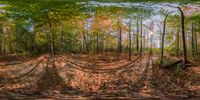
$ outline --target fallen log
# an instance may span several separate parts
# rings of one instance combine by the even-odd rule
[[[185,66],[190,67],[195,67],[200,66],[200,64],[196,63],[197,64],[185,64]]]
[[[177,61],[173,63],[166,65],[162,66],[165,68],[169,68],[173,66],[177,66],[176,65],[183,62],[184,61],[181,60]]]

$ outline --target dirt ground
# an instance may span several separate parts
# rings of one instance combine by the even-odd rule
[[[155,99],[169,100],[172,99],[183,99],[198,100],[200,97],[200,66],[197,61],[192,62],[192,66],[187,67],[183,69],[176,67],[168,69],[160,68],[157,63],[159,59],[159,55],[153,55],[133,56],[131,61],[126,60],[129,58],[125,54],[119,55],[113,54],[91,55],[71,54],[73,55],[64,54],[60,54],[51,59],[50,60],[49,55],[42,55],[38,57],[30,58],[32,57],[13,57],[16,55],[4,55],[0,56],[0,99],[69,99],[150,99],[148,100]],[[171,57],[171,59],[180,59],[182,58]]]

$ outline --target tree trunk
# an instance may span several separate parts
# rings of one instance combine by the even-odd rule
[[[51,60],[54,56],[54,50],[53,39],[53,35],[51,31],[52,30],[52,26],[50,22],[49,23],[49,29],[50,41],[50,48],[51,56]]]
[[[62,30],[61,32],[61,44],[62,52],[64,52],[64,34]]]
[[[161,55],[160,64],[162,65],[163,64],[163,60],[164,48],[164,42],[166,30],[166,21],[169,14],[169,12],[165,17],[163,27],[163,32],[162,36],[161,49]]]
[[[99,35],[97,33],[96,40],[96,51],[98,55],[99,52]]]
[[[184,63],[188,62],[187,61],[187,50],[186,46],[185,33],[184,20],[184,14],[181,8],[179,7],[177,7],[181,14],[181,21],[182,35],[183,46],[184,58]]]
[[[105,40],[104,37],[104,33],[102,33],[102,51],[104,52],[105,51],[105,47],[103,46],[105,46],[104,41]]]
[[[118,39],[119,37],[118,42],[118,50],[121,54],[122,50],[122,26],[119,26],[119,34]]]
[[[194,27],[195,39],[195,52],[199,51],[198,50],[198,41],[197,30],[197,26],[196,28],[197,25],[195,20]]]
[[[1,37],[2,34],[0,30],[0,55],[2,52],[2,35]]]
[[[129,23],[129,60],[131,60],[131,20]]]
[[[82,33],[82,37],[81,46],[81,50],[83,54],[84,52],[85,43],[84,45],[85,42],[84,41],[84,37]]]
[[[141,57],[142,53],[143,48],[142,50],[143,46],[141,45],[143,45],[143,41],[141,40],[143,40],[142,36],[143,38],[143,26],[142,28],[143,21],[141,16],[140,26],[141,24],[140,29],[141,27],[140,32],[140,55]]]
[[[12,44],[10,40],[9,42],[9,47],[10,55],[12,52]]]
[[[74,42],[72,38],[70,40],[70,49],[69,47],[70,53],[75,52],[73,50]]]
[[[86,49],[86,53],[88,53],[89,49],[88,51],[88,45],[86,39],[85,33],[83,31],[83,38]]]
[[[139,53],[139,36],[138,38],[139,34],[138,36],[139,32],[139,23],[137,19],[137,27],[136,40],[136,45],[137,53]]]
[[[192,47],[192,55],[194,55],[194,50],[195,50],[194,46],[195,48],[194,41],[194,23],[192,21],[192,31],[191,29],[192,33],[191,45]]]
[[[159,38],[160,37],[159,41],[160,51],[162,50],[162,30],[160,26],[159,33],[160,33],[159,36],[160,34]]]
[[[6,45],[5,41],[5,37],[3,32],[2,36],[3,38],[3,51],[4,55],[6,52],[6,48],[5,43]]]
[[[179,29],[178,27],[177,34],[177,41],[176,46],[177,44],[177,49],[176,52],[178,57],[179,55]]]
[[[2,52],[2,45],[1,36],[0,39],[0,55]]]

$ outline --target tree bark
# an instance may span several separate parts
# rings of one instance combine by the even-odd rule
[[[137,27],[136,40],[136,45],[137,53],[139,53],[139,36],[138,38],[139,34],[138,36],[139,32],[139,23],[137,19]]]
[[[129,23],[129,60],[131,60],[131,20]]]
[[[2,52],[2,31],[0,29],[0,55]]]
[[[86,53],[88,53],[89,49],[88,51],[88,45],[86,39],[85,33],[83,31],[83,38],[86,49]]]
[[[195,39],[195,52],[199,51],[198,50],[198,41],[197,30],[197,26],[196,28],[197,25],[195,20],[194,27]]]
[[[162,36],[161,49],[161,55],[160,64],[162,65],[163,64],[163,60],[164,48],[164,41],[166,30],[166,21],[169,14],[169,12],[165,17],[163,27],[163,32]]]
[[[194,55],[195,46],[194,43],[194,23],[192,21],[192,30],[191,30],[192,32],[191,36],[192,35],[191,43],[192,49],[191,47],[192,51],[192,55]]]
[[[102,33],[102,50],[104,53],[105,50],[105,46],[104,48],[105,44],[104,41],[105,41],[104,37],[104,33]]]
[[[0,55],[2,52],[2,45],[1,36],[0,39]]]
[[[10,55],[12,52],[12,44],[10,40],[9,42],[9,47]]]
[[[143,46],[141,45],[143,45],[143,41],[141,40],[143,40],[142,36],[143,38],[143,26],[142,28],[143,21],[141,16],[140,26],[141,30],[140,28],[140,55],[141,57],[143,50],[142,52],[143,48],[142,50]]]
[[[2,34],[3,40],[3,52],[5,55],[6,51],[5,40],[6,40],[4,34],[5,33]]]
[[[118,50],[121,54],[122,50],[122,26],[120,24],[120,20],[118,24],[119,24],[119,30],[118,43]]]
[[[64,52],[64,34],[62,30],[61,32],[61,44],[62,52]]]
[[[177,46],[176,50],[177,48],[176,52],[178,57],[179,55],[179,29],[178,27],[177,34],[177,42],[176,44]]]
[[[185,33],[184,20],[184,14],[181,8],[179,7],[177,7],[181,14],[181,21],[182,35],[183,47],[184,57],[184,61],[185,65],[187,61],[187,50],[186,46]]]
[[[85,45],[84,42],[85,44],[84,39],[83,33],[82,32],[82,36],[81,45],[81,52],[84,53],[84,49]]]
[[[52,30],[52,26],[50,22],[49,23],[49,28],[50,42],[50,50],[51,54],[50,58],[52,59],[54,56],[54,50],[53,39],[53,35],[51,31]]]
[[[98,55],[99,52],[99,35],[97,33],[96,40],[96,51]]]

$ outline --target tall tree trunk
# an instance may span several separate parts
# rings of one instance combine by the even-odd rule
[[[12,52],[12,44],[10,40],[9,42],[9,47],[10,55]]]
[[[104,40],[105,42],[104,36],[104,32],[101,26],[101,40],[100,38],[101,42],[101,46],[99,47],[101,47],[100,51],[103,52],[104,52],[104,45],[105,47]]]
[[[86,37],[84,31],[83,34],[83,38],[86,49],[86,53],[90,52],[89,51],[87,42]]]
[[[160,33],[159,36],[160,34],[159,38],[160,36],[159,42],[159,44],[160,48],[159,46],[161,52],[162,50],[162,30],[160,26],[159,33]]]
[[[98,55],[99,52],[99,35],[97,33],[96,40],[96,51]]]
[[[0,55],[2,52],[2,45],[1,36],[0,39]]]
[[[163,27],[163,32],[162,36],[161,49],[161,55],[160,64],[162,65],[163,64],[163,60],[164,48],[164,42],[166,30],[166,21],[169,14],[169,12],[165,17]]]
[[[62,30],[61,32],[61,47],[63,53],[64,51],[64,34]]]
[[[2,34],[0,30],[0,55],[2,52]]]
[[[50,48],[51,56],[51,60],[54,56],[54,50],[53,39],[52,26],[52,25],[49,21],[49,28],[50,42]]]
[[[181,14],[181,21],[182,35],[183,46],[184,58],[184,63],[188,62],[187,61],[187,50],[186,46],[185,33],[184,20],[184,14],[181,8],[179,7],[177,7]]]
[[[32,45],[33,55],[37,54],[36,39],[35,32],[32,32],[33,36],[33,44]]]
[[[192,31],[191,29],[192,33],[191,45],[192,47],[192,55],[194,55],[195,46],[194,43],[194,23],[192,21]]]
[[[15,54],[16,54],[18,50],[17,39],[17,29],[15,29],[15,36],[14,34],[15,38]]]
[[[122,26],[120,24],[119,29],[119,34],[118,39],[119,37],[118,42],[118,50],[121,54],[122,50]]]
[[[5,40],[6,40],[5,37],[4,33],[2,34],[3,40],[3,51],[4,55],[6,52],[6,48],[5,43],[6,45]]]
[[[177,44],[176,49],[177,56],[179,56],[179,40],[180,42],[179,35],[179,28],[178,28],[177,32],[176,36],[177,34],[177,41],[176,46]]]
[[[84,52],[85,43],[84,45],[85,42],[84,41],[84,37],[82,33],[82,37],[81,46],[81,50],[83,54]]]
[[[199,51],[198,50],[198,42],[197,29],[197,25],[195,20],[194,27],[195,39],[195,52]]]
[[[74,42],[72,38],[69,40],[71,41],[70,44],[71,44],[69,50],[70,48],[70,53],[74,52],[73,51]]]
[[[141,27],[140,32],[140,56],[142,55],[143,49],[143,45],[142,47],[143,43],[143,37],[142,39],[143,35],[143,27],[142,23],[143,25],[142,15],[141,17],[140,26],[141,24],[140,29]]]
[[[129,60],[131,60],[131,20],[129,23]]]
[[[136,40],[136,45],[137,53],[139,53],[139,21],[137,19],[137,27]]]

